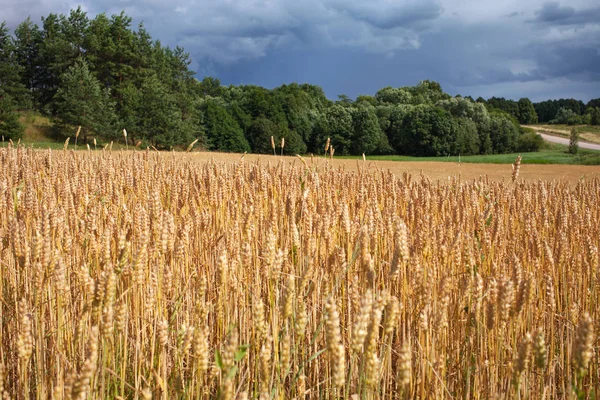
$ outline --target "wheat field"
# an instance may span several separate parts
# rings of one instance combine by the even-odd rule
[[[600,289],[600,178],[581,179],[573,184],[562,181],[523,181],[518,175],[518,162],[512,179],[497,181],[482,178],[434,181],[426,176],[398,175],[360,163],[354,171],[304,160],[201,162],[149,152],[101,152],[39,151],[12,147],[0,149],[0,321],[0,394],[3,399],[380,399],[598,398],[600,391],[599,345]]]

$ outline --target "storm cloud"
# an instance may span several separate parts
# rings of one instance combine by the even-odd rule
[[[495,95],[517,99],[525,96],[535,100],[573,96],[585,100],[600,96],[600,8],[592,0],[577,0],[566,2],[521,1],[395,0],[226,0],[220,1],[196,0],[165,1],[161,0],[85,0],[77,2],[42,0],[0,0],[0,17],[12,29],[29,15],[35,23],[49,13],[66,13],[79,5],[92,17],[98,13],[114,14],[123,11],[133,18],[135,24],[142,22],[152,36],[166,44],[183,46],[190,54],[199,79],[206,75],[216,76],[224,84],[253,84],[271,87],[295,81],[321,85],[329,97],[334,99],[341,93],[354,97],[360,94],[372,94],[380,87],[412,85],[423,79],[437,80],[449,93],[487,97]]]
[[[600,7],[584,8],[577,10],[571,6],[561,6],[559,2],[548,2],[543,4],[541,8],[535,13],[536,18],[532,22],[544,23],[551,25],[577,25],[596,24],[600,23]]]

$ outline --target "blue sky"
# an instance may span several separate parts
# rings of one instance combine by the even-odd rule
[[[307,82],[321,86],[331,99],[343,93],[353,98],[360,94],[374,94],[380,87],[413,85],[424,79],[436,80],[448,93],[486,97],[499,96],[516,99],[526,97],[538,101],[550,98],[572,97],[584,100],[600,97],[600,3],[589,0],[554,1],[422,0],[217,0],[103,0],[74,2],[49,0],[0,0],[0,20],[6,20],[12,29],[29,15],[38,24],[41,16],[51,12],[64,13],[80,5],[91,17],[100,12],[111,14],[124,10],[137,23],[142,21],[152,36],[166,44],[183,46],[193,59],[192,67],[201,79],[204,75],[216,76],[224,84],[253,84],[272,87],[291,82]]]

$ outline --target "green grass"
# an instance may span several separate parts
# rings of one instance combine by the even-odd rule
[[[394,155],[386,156],[367,156],[368,160],[400,161],[423,162],[433,161],[440,162],[486,163],[497,164],[512,164],[519,155],[522,155],[522,164],[564,164],[587,165],[600,165],[600,151],[588,150],[580,149],[578,155],[572,155],[567,152],[567,146],[555,144],[553,144],[538,152],[483,155],[464,156],[436,157],[423,157],[401,156]],[[360,157],[352,156],[354,157],[342,157],[350,159],[360,159]]]
[[[38,141],[34,142],[25,140],[21,140],[19,144],[28,148],[43,149],[63,149],[64,143],[53,141]],[[10,142],[6,141],[4,142],[0,142],[0,147],[6,147]],[[16,146],[18,142],[15,140],[14,145]],[[83,149],[80,145],[77,147]],[[69,146],[69,148],[73,148],[73,146]]]
[[[58,149],[62,150],[64,147],[64,140],[57,140],[54,133],[52,120],[46,116],[34,111],[20,111],[19,120],[24,127],[23,137],[19,141],[13,140],[15,146],[18,143],[28,148],[43,149]],[[87,146],[80,140],[77,146],[74,145],[74,138],[71,137],[68,149],[81,150],[87,150]],[[115,150],[126,149],[125,143],[114,142],[112,149]],[[97,149],[100,150],[104,148],[105,143],[98,142]],[[8,144],[8,139],[3,142],[0,141],[0,147],[6,147]],[[129,149],[133,149],[130,143]],[[90,144],[93,150],[94,147]]]

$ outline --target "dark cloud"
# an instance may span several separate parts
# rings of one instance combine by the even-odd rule
[[[540,70],[536,69],[528,72],[520,72],[516,73],[505,67],[484,67],[468,71],[463,70],[449,82],[457,86],[470,86],[488,84],[492,84],[508,82],[527,82],[546,79]]]
[[[73,2],[50,0],[0,0],[2,7],[1,19],[6,19],[11,29],[30,15],[35,23],[50,12],[65,13],[80,4],[92,17],[101,12],[111,15],[123,11],[133,18],[133,27],[142,21],[152,37],[167,45],[184,47],[193,60],[192,67],[200,76],[215,75],[225,84],[254,84],[272,87],[295,81],[319,84],[332,99],[342,92],[354,98],[360,94],[372,94],[380,87],[412,85],[423,79],[434,79],[452,93],[489,96],[495,94],[515,98],[526,96],[566,97],[571,95],[587,99],[598,96],[600,84],[600,52],[600,7],[591,0],[573,0],[567,3],[519,0],[467,2],[456,0],[177,0],[79,0]]]
[[[356,20],[365,22],[375,27],[382,29],[391,29],[400,27],[421,30],[431,27],[431,23],[442,15],[443,9],[441,5],[434,1],[425,1],[408,4],[389,2],[387,6],[383,6],[377,2],[358,2],[354,3],[345,1],[338,3],[333,3],[332,7],[342,13],[346,13]]]
[[[600,81],[600,70],[598,67],[600,64],[600,54],[597,47],[576,47],[565,45],[561,45],[545,51],[539,51],[536,57],[540,66],[540,70],[545,78],[553,78],[564,77],[579,81]]]
[[[575,15],[575,8],[568,6],[562,6],[562,8],[558,2],[548,2],[543,4],[542,8],[536,12],[537,18],[536,20],[542,22],[549,22],[553,23],[566,21]]]
[[[570,6],[561,6],[559,2],[547,2],[542,5],[541,9],[535,12],[536,18],[530,22],[534,22],[553,25],[575,25],[596,24],[600,24],[600,7],[578,10]]]

